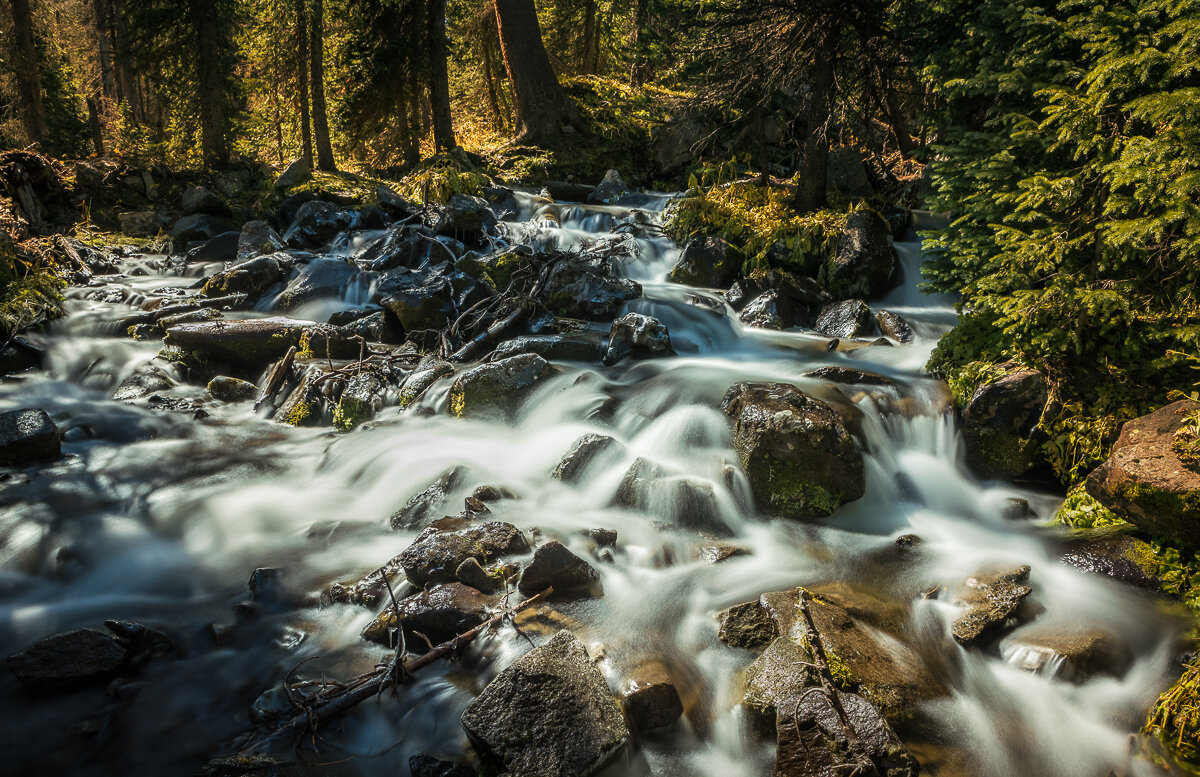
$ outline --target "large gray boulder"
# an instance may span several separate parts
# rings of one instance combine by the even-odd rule
[[[823,308],[817,318],[814,327],[817,332],[831,337],[846,338],[864,337],[871,334],[873,326],[871,312],[866,303],[858,299],[850,299],[830,304]]]
[[[628,313],[614,321],[611,327],[609,344],[603,362],[608,365],[616,364],[626,358],[643,359],[674,355],[667,326],[655,318],[637,313]]]
[[[219,217],[228,218],[232,216],[232,212],[228,205],[218,196],[204,187],[193,185],[186,188],[181,197],[182,210],[185,215],[202,214]]]
[[[1041,447],[1046,437],[1038,425],[1048,402],[1048,387],[1045,377],[1035,371],[1018,371],[980,385],[963,408],[963,429],[968,464],[979,477],[1009,480],[1023,475],[1042,461]]]
[[[57,427],[44,410],[28,408],[0,413],[0,465],[22,465],[58,457],[60,453],[60,439]]]
[[[1200,548],[1200,469],[1193,458],[1181,459],[1178,441],[1188,434],[1185,426],[1190,414],[1200,412],[1200,403],[1190,400],[1181,400],[1151,413],[1128,422],[1124,425],[1108,459],[1090,474],[1086,482],[1087,492],[1115,513],[1153,535],[1179,541]]]
[[[286,193],[290,189],[297,186],[311,178],[311,168],[303,156],[292,161],[276,180],[273,185],[274,190]]]
[[[49,637],[8,658],[8,667],[27,690],[40,693],[65,690],[112,677],[122,666],[126,657],[126,650],[112,636],[93,629],[82,628]]]
[[[618,316],[626,302],[639,298],[642,294],[641,286],[632,280],[610,276],[603,270],[583,262],[563,261],[552,273],[547,284],[544,297],[547,307],[557,315],[593,321],[611,321]]]
[[[568,631],[561,631],[544,645],[529,652],[496,677],[465,710],[460,721],[482,760],[514,777],[590,777],[618,755],[630,739],[630,733],[617,702],[611,695],[603,675],[590,661],[586,648]]]
[[[258,220],[245,223],[238,238],[236,254],[239,261],[245,261],[261,255],[271,254],[281,251],[285,248],[283,241],[275,230],[265,221]]]
[[[554,368],[543,358],[535,354],[524,354],[477,366],[459,375],[450,388],[449,401],[450,412],[460,418],[511,418],[522,402],[540,384],[554,374]]]
[[[888,290],[896,264],[895,252],[891,244],[891,230],[886,220],[876,212],[869,209],[852,212],[848,217],[834,257],[822,269],[822,280],[826,288],[836,298],[860,297],[869,299],[878,297]]]
[[[196,353],[207,359],[247,366],[259,366],[282,357],[292,345],[299,347],[302,337],[313,325],[309,323],[281,317],[241,320],[221,320],[177,325],[168,329],[163,341],[168,345],[189,353]]]
[[[407,577],[414,585],[423,586],[429,583],[452,582],[460,565],[469,558],[474,558],[483,565],[499,557],[528,553],[531,549],[527,539],[514,525],[504,522],[492,521],[451,532],[427,530],[398,557],[399,564],[404,570]]]
[[[319,299],[340,297],[344,291],[359,275],[356,267],[338,259],[316,259],[300,268],[277,297],[275,303],[276,307],[285,310],[291,310],[305,303]]]
[[[790,385],[781,383],[740,383],[728,391],[720,407],[730,423],[731,442],[747,475],[759,510],[772,515],[802,520],[829,515],[841,505],[861,497],[865,489],[865,476],[862,456],[851,434],[837,414],[827,405]]]
[[[282,254],[258,256],[234,265],[211,276],[204,284],[201,293],[209,297],[220,297],[236,294],[256,295],[260,294],[283,280],[287,275],[290,265],[290,256]]]

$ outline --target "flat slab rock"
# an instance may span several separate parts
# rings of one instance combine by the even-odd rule
[[[828,697],[817,692],[789,697],[779,705],[777,712],[777,748],[774,775],[778,777],[834,777],[854,773],[855,758],[850,754],[850,748],[840,720]],[[838,699],[852,728],[879,774],[889,777],[915,777],[919,772],[917,761],[901,742],[891,727],[874,706],[856,693],[837,692]]]
[[[460,720],[481,759],[513,777],[587,777],[596,773],[625,747],[631,736],[617,701],[611,696],[603,675],[591,662],[584,646],[568,630],[558,632],[548,643],[527,653],[498,675],[466,709]]]

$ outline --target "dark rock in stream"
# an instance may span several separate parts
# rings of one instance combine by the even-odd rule
[[[234,294],[258,295],[285,279],[290,267],[291,257],[283,253],[259,256],[237,264],[212,276],[205,282],[201,294],[210,297],[221,297]]]
[[[592,363],[600,362],[604,358],[606,346],[598,336],[546,334],[518,336],[502,343],[494,350],[489,359],[497,361],[516,355],[528,353],[536,354],[550,361],[574,361]]]
[[[676,264],[670,272],[668,277],[671,282],[706,288],[722,288],[731,282],[737,275],[741,266],[741,259],[735,250],[722,238],[714,236],[695,237],[685,245]]]
[[[114,676],[126,661],[126,649],[113,637],[94,629],[82,628],[49,637],[8,658],[7,663],[9,668],[26,689],[40,693],[69,690]]]
[[[594,597],[602,595],[599,575],[591,565],[558,542],[552,541],[542,545],[535,551],[533,559],[523,570],[518,585],[518,591],[527,596],[534,596],[552,585],[556,599],[566,596],[587,596]]]
[[[252,221],[244,224],[238,238],[236,253],[238,261],[247,261],[258,256],[273,254],[285,249],[285,245],[276,231],[265,221]]]
[[[968,464],[979,477],[1010,480],[1028,472],[1042,461],[1041,447],[1046,435],[1039,428],[1040,420],[1046,409],[1049,396],[1046,378],[1036,371],[1018,371],[984,383],[973,394],[962,411],[963,431]]]
[[[590,777],[615,758],[629,742],[630,733],[617,702],[611,697],[603,674],[591,663],[586,649],[569,631],[561,631],[546,644],[527,653],[498,675],[465,710],[460,721],[483,761],[514,777]]]
[[[410,756],[408,763],[411,777],[476,777],[477,773],[475,769],[466,764],[440,760],[424,753]]]
[[[734,647],[755,650],[761,650],[771,643],[779,635],[776,625],[758,601],[754,601],[735,605],[717,613],[716,617],[719,622],[718,639],[725,644]]]
[[[775,777],[839,777],[858,771],[859,756],[849,744],[841,718],[826,695],[818,693],[803,693],[784,699],[777,707]],[[861,754],[875,766],[877,774],[889,777],[916,777],[920,770],[918,763],[877,709],[859,694],[836,691],[839,704],[865,752]]]
[[[238,258],[238,246],[240,238],[240,233],[236,231],[230,231],[218,235],[198,246],[187,251],[184,257],[184,263],[188,266],[197,264],[222,263],[231,262]]]
[[[910,323],[897,314],[886,310],[880,310],[875,313],[875,320],[880,331],[883,335],[903,344],[911,342],[914,336]]]
[[[374,416],[383,405],[384,397],[388,384],[379,373],[372,371],[365,371],[358,373],[350,378],[338,401],[333,418],[335,426],[344,431],[350,431]]]
[[[671,726],[683,715],[683,704],[678,690],[666,665],[660,661],[652,660],[640,664],[628,672],[622,681],[620,703],[631,730],[637,735]]]
[[[394,314],[406,331],[430,329],[440,329],[447,323],[455,308],[453,301],[456,295],[455,280],[461,288],[464,284],[464,276],[455,278],[427,268],[410,272],[397,271],[388,275],[380,284],[378,291],[379,303]]]
[[[111,395],[111,399],[118,401],[130,401],[146,397],[157,392],[168,390],[175,386],[175,382],[163,367],[156,364],[152,360],[139,365],[116,387]]]
[[[346,288],[360,274],[354,266],[338,259],[316,259],[300,269],[299,273],[295,275],[277,297],[275,303],[277,307],[283,310],[291,310],[307,302],[325,298],[338,298]]]
[[[777,290],[769,290],[756,297],[742,308],[738,318],[746,326],[775,330],[791,329],[799,324],[799,319],[790,301]]]
[[[163,340],[167,345],[188,352],[197,352],[206,358],[244,366],[259,367],[284,355],[291,346],[299,346],[302,336],[312,327],[311,323],[279,317],[206,322],[179,325],[169,329]]]
[[[556,479],[570,483],[578,482],[591,463],[608,452],[623,449],[623,445],[613,438],[604,435],[589,433],[576,440],[571,449],[560,462],[555,469],[552,476]]]
[[[439,379],[453,373],[454,369],[450,363],[433,356],[426,356],[420,361],[415,369],[405,378],[400,387],[399,394],[399,403],[402,408],[407,407],[418,400],[423,395],[425,391]]]
[[[667,327],[658,319],[638,313],[628,313],[613,322],[610,332],[609,344],[604,359],[605,365],[613,365],[627,358],[644,359],[674,355]]]
[[[866,337],[872,333],[873,321],[869,307],[861,299],[850,299],[828,305],[821,310],[814,325],[816,332],[832,337],[845,338]]]
[[[822,268],[824,285],[835,298],[847,298],[851,297],[876,298],[888,290],[896,264],[895,252],[890,243],[891,229],[884,217],[871,210],[858,210],[848,216],[840,238],[834,258]]]
[[[619,315],[625,303],[642,296],[641,286],[632,280],[610,276],[605,271],[581,261],[563,261],[553,271],[547,284],[544,298],[549,309],[557,315],[592,321],[610,322]]]
[[[451,532],[427,531],[397,557],[408,578],[414,585],[422,587],[429,583],[454,581],[457,569],[467,559],[472,557],[483,564],[500,557],[528,553],[531,549],[528,540],[514,525],[505,522],[493,521]]]
[[[0,465],[27,465],[35,462],[57,458],[61,454],[59,430],[47,413],[40,409],[27,408],[4,412],[0,412]]]
[[[629,188],[619,171],[610,168],[606,172],[605,176],[592,192],[587,197],[587,202],[602,204],[612,204],[620,198]]]
[[[894,381],[884,376],[849,367],[831,366],[826,366],[805,373],[803,377],[819,379],[835,383],[854,385],[894,386],[896,385]]]
[[[45,357],[44,349],[23,336],[15,335],[8,342],[0,343],[0,375],[7,375],[23,372],[41,367]]]
[[[232,225],[224,219],[202,214],[195,214],[185,216],[177,220],[172,227],[171,236],[177,248],[181,248],[193,241],[207,241],[220,234],[228,232],[233,229]]]
[[[210,395],[219,400],[229,402],[235,402],[253,399],[258,392],[258,388],[255,384],[237,378],[225,376],[218,376],[210,380],[206,388]]]
[[[1122,583],[1136,587],[1162,592],[1165,583],[1150,543],[1119,527],[1099,529],[1076,530],[1065,539],[1060,561],[1082,571],[1105,576]]]
[[[285,244],[298,248],[319,248],[327,245],[338,235],[358,225],[359,214],[355,211],[323,200],[312,200],[301,205],[291,225],[282,236]]]
[[[776,383],[742,383],[731,387],[720,405],[729,421],[732,441],[760,509],[772,515],[800,519],[829,515],[841,505],[861,497],[865,489],[865,474],[862,455],[845,424],[829,406],[788,384]]]
[[[952,635],[959,644],[968,647],[985,642],[997,636],[1015,615],[1023,600],[1033,591],[1026,583],[1030,570],[1027,565],[1012,570],[1002,571],[982,571],[968,578],[954,600],[966,606],[966,612],[952,624]]]
[[[449,410],[455,416],[461,418],[480,418],[497,417],[511,419],[523,401],[532,393],[535,388],[553,375],[555,370],[545,359],[534,354],[523,354],[496,362],[477,366],[459,375],[451,386],[449,394]]]
[[[466,476],[466,467],[458,466],[443,473],[425,489],[408,500],[404,506],[390,517],[389,522],[392,529],[409,530],[421,527],[444,508],[449,493],[459,488]]]
[[[500,599],[458,582],[434,586],[427,590],[403,599],[393,608],[389,602],[375,619],[363,631],[362,638],[390,647],[396,644],[392,634],[398,627],[403,629],[406,645],[411,651],[422,652],[428,647],[421,635],[428,639],[434,646],[465,632],[478,625],[488,618],[490,609],[498,604]]]

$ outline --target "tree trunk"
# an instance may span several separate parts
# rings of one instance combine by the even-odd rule
[[[221,63],[221,38],[215,0],[193,0],[189,5],[192,26],[196,36],[195,40],[202,153],[205,163],[212,166],[224,166],[229,162],[229,156],[225,133],[224,80]]]
[[[112,99],[116,94],[116,81],[112,63],[112,49],[109,31],[111,27],[110,18],[110,8],[107,0],[93,0],[94,30],[97,46],[98,62],[101,75],[101,88],[104,98]]]
[[[430,81],[429,85],[435,146],[438,151],[453,149],[456,145],[452,123],[448,76],[446,28],[445,16],[446,0],[428,0],[428,49],[430,57]]]
[[[421,85],[416,70],[412,67],[409,74],[409,82],[408,99],[411,124],[410,145],[406,157],[412,159],[414,163],[420,160],[420,149],[421,141],[425,134],[425,129],[422,121],[421,104]]]
[[[116,95],[118,103],[126,104],[130,116],[136,123],[145,124],[147,120],[143,101],[139,92],[137,80],[129,68],[127,49],[128,39],[127,23],[124,15],[123,0],[110,0],[110,8],[111,12],[109,33],[114,51],[114,65],[116,80]]]
[[[299,103],[298,109],[301,133],[301,154],[307,166],[312,170],[313,164],[313,153],[310,127],[308,75],[309,71],[308,62],[309,58],[308,49],[307,13],[304,0],[293,0],[296,17],[296,42],[297,48],[296,87]]]
[[[911,132],[904,111],[897,94],[891,84],[885,83],[883,87],[884,91],[884,100],[889,118],[889,122],[895,135],[901,156],[906,159],[911,158],[914,150]]]
[[[596,0],[585,0],[584,28],[579,72],[584,75],[591,75],[596,73],[596,52],[598,48],[597,37],[597,15]]]
[[[331,144],[328,126],[324,87],[323,46],[324,21],[323,8],[323,0],[312,0],[310,25],[311,37],[311,67],[310,80],[312,95],[311,108],[318,169],[328,172],[336,172],[337,168],[335,162]]]
[[[808,212],[817,210],[826,205],[826,173],[829,151],[827,125],[832,111],[835,82],[835,64],[840,30],[835,27],[825,31],[815,53],[810,79],[810,93],[805,105],[803,117],[805,137],[804,148],[798,178],[799,182],[793,203],[797,211]]]
[[[635,89],[641,87],[646,81],[646,23],[650,14],[649,0],[635,0],[633,7],[633,63],[629,68],[629,85]]]
[[[89,96],[86,100],[88,115],[88,125],[91,135],[96,156],[102,157],[104,153],[103,129],[96,101],[94,97]]]
[[[516,127],[517,139],[524,142],[555,138],[561,135],[562,128],[575,118],[575,109],[557,79],[545,50],[533,0],[494,0],[502,52],[511,87],[516,101]]]
[[[484,32],[482,38],[482,55],[487,97],[490,112],[493,118],[492,128],[504,128],[504,119],[498,97],[498,91],[493,63],[493,42],[490,30]]]
[[[15,75],[17,83],[18,104],[24,105],[23,120],[27,134],[32,142],[39,142],[45,137],[46,129],[42,92],[39,77],[39,65],[33,37],[33,19],[29,0],[10,0],[16,47],[16,62]]]

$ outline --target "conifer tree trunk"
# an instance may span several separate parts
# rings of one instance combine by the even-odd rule
[[[416,69],[412,68],[409,73],[409,82],[408,99],[411,118],[411,129],[409,154],[415,162],[420,160],[420,147],[421,141],[425,134],[425,128],[422,121],[421,102],[421,86]]]
[[[93,0],[92,7],[94,19],[93,26],[97,44],[98,62],[101,74],[101,86],[103,97],[111,99],[116,95],[116,83],[112,60],[112,43],[109,36],[110,22],[109,18],[111,10],[107,0]]]
[[[23,122],[27,133],[31,141],[36,142],[42,140],[46,133],[46,128],[42,93],[38,75],[39,67],[33,36],[33,18],[29,0],[10,0],[14,31],[17,65],[15,72],[17,84],[18,102],[23,108]]]
[[[430,59],[430,95],[435,146],[438,151],[453,149],[456,145],[452,123],[448,76],[446,28],[445,16],[446,0],[429,0],[428,9],[428,48]]]
[[[489,109],[493,118],[493,126],[502,128],[505,122],[498,96],[498,91],[493,63],[493,43],[491,32],[487,31],[483,34],[482,47],[482,56]]]
[[[220,58],[221,37],[217,15],[216,0],[191,0],[188,8],[195,39],[202,154],[207,165],[222,166],[228,163],[229,157],[225,134],[224,82]]]
[[[596,0],[585,0],[584,25],[582,47],[580,59],[581,63],[579,72],[584,75],[595,74],[598,44],[597,39],[597,15]]]
[[[136,79],[131,70],[128,60],[128,26],[125,18],[123,0],[107,0],[110,4],[111,15],[109,32],[114,52],[114,65],[116,80],[116,95],[118,103],[127,105],[130,115],[135,122],[142,124],[147,123],[147,117]]]
[[[297,46],[296,59],[297,92],[299,104],[298,110],[301,132],[301,155],[310,170],[313,166],[313,154],[310,121],[308,91],[309,56],[308,51],[307,12],[304,0],[293,0],[296,18],[296,42]]]
[[[814,54],[814,61],[810,77],[810,92],[807,98],[802,117],[805,135],[803,154],[798,177],[799,181],[793,203],[798,212],[809,212],[817,210],[826,205],[826,173],[829,151],[829,141],[825,130],[832,111],[835,82],[835,64],[840,30],[835,26],[824,31],[820,42]]]
[[[562,127],[575,119],[575,109],[558,81],[545,50],[533,0],[494,0],[502,52],[511,87],[516,101],[516,125],[517,139],[524,142],[556,138],[561,135]]]
[[[312,119],[318,170],[335,173],[337,169],[332,150],[328,126],[324,84],[323,39],[324,31],[323,0],[312,0],[310,25],[311,37],[311,67],[310,80],[312,96]]]
[[[647,73],[647,58],[645,54],[645,39],[644,28],[648,20],[648,0],[635,0],[634,8],[632,49],[634,53],[630,74],[630,87],[639,88],[644,84]]]

